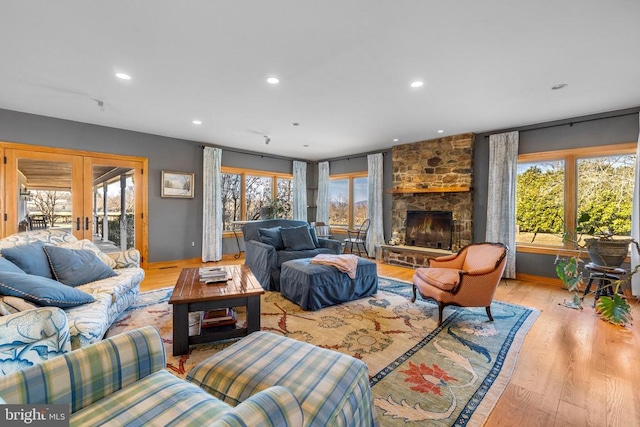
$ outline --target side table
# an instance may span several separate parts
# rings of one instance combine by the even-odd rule
[[[595,305],[600,296],[612,296],[614,291],[612,283],[621,280],[626,280],[629,271],[619,267],[614,267],[602,266],[592,263],[585,264],[585,269],[590,272],[589,279],[584,291],[583,296],[588,294],[594,281],[597,281],[596,284],[594,304]]]

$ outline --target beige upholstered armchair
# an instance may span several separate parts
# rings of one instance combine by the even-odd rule
[[[508,247],[501,243],[475,243],[464,247],[456,254],[430,259],[428,268],[417,268],[413,278],[413,294],[412,303],[416,298],[416,290],[424,298],[432,298],[437,302],[439,311],[438,325],[442,324],[442,315],[444,307],[448,305],[453,305],[465,307],[485,307],[489,319],[493,322],[490,307],[496,288],[500,281],[505,268]]]

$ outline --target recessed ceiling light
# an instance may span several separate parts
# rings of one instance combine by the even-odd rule
[[[557,84],[551,87],[552,90],[559,90],[564,88],[568,86],[568,84],[564,83],[560,83],[562,84]]]
[[[117,77],[123,80],[131,80],[131,76],[125,73],[123,73],[119,72],[121,73],[116,73],[116,77]]]
[[[309,147],[309,145],[308,144],[304,144],[303,147]]]
[[[279,83],[281,81],[276,77],[268,77],[266,81],[270,84],[274,85]]]
[[[200,120],[193,120],[192,123],[196,125],[201,125],[202,123],[202,121]]]
[[[437,133],[442,133],[445,131],[443,130],[437,130]]]
[[[398,138],[394,138],[393,141],[393,142],[397,142],[400,140]]]
[[[423,86],[424,84],[424,82],[420,81],[414,81],[409,85],[413,88],[418,88]]]
[[[294,122],[290,124],[292,125],[290,126],[292,126],[296,127],[300,125],[298,122]]]

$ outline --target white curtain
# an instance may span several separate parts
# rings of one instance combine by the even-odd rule
[[[489,141],[489,172],[486,231],[486,242],[500,242],[506,244],[509,248],[504,276],[506,278],[516,278],[515,215],[515,204],[519,132],[509,132],[501,134],[491,135]]]
[[[640,136],[639,134],[636,154],[635,173],[633,197],[632,218],[631,237],[640,243],[640,159]],[[640,273],[632,275],[631,280],[631,285],[632,295],[640,298]],[[633,268],[640,263],[640,256],[634,245],[631,246],[631,268]],[[639,126],[640,124],[640,114],[639,116]]]
[[[367,156],[368,164],[368,216],[370,220],[370,227],[367,235],[366,244],[368,254],[372,257],[376,257],[376,248],[385,243],[384,238],[383,209],[383,153],[373,154]]]
[[[222,213],[221,165],[222,149],[210,147],[205,147],[203,155],[203,235],[202,258],[202,262],[214,261],[218,261],[222,259]]]
[[[318,191],[316,203],[317,207],[316,220],[318,222],[322,222],[328,225],[329,223],[329,162],[318,162]]]
[[[307,162],[293,161],[293,219],[298,220],[307,221],[307,187],[306,176]]]

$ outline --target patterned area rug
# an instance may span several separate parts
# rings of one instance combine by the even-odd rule
[[[410,303],[411,284],[381,277],[379,283],[379,292],[373,296],[313,312],[304,311],[275,292],[265,292],[261,302],[261,329],[338,351],[361,359],[368,365],[378,416],[382,426],[403,425],[438,425],[447,426],[482,425],[503,391],[512,373],[522,341],[539,313],[535,310],[496,301],[491,305],[495,322],[488,322],[484,308],[474,309],[449,307],[443,312],[447,319],[437,328],[437,305],[420,300]],[[136,304],[124,313],[107,332],[108,336],[149,324],[154,325],[159,329],[164,340],[169,370],[182,378],[196,364],[233,342],[192,345],[188,355],[172,357],[172,307],[166,303],[173,288],[143,293]],[[238,312],[238,324],[244,323],[244,312]]]

